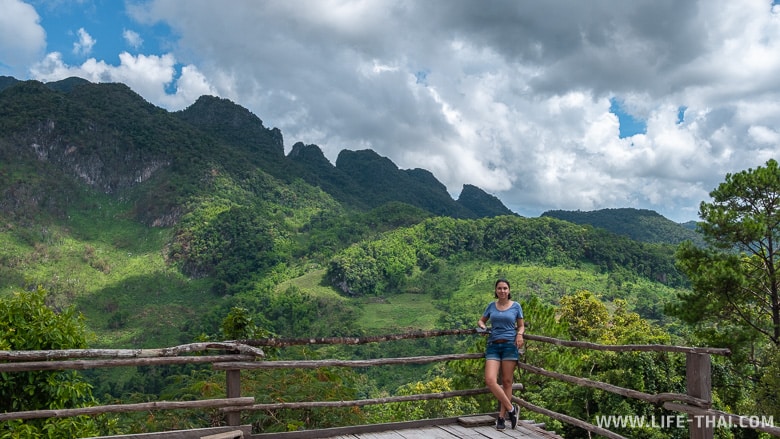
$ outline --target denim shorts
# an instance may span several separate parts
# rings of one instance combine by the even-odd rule
[[[494,360],[501,361],[505,360],[512,361],[517,361],[519,357],[517,346],[512,342],[508,341],[503,343],[488,343],[485,356],[486,360]]]

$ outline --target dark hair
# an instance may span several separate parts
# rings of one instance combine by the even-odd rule
[[[510,289],[510,293],[508,295],[508,299],[511,299],[511,286],[509,281],[503,278],[499,278],[495,283],[494,288],[494,295],[497,299],[497,294],[495,294],[495,287],[497,287],[499,283],[506,283],[508,288]]]

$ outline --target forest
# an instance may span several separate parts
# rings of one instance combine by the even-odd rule
[[[780,172],[775,161],[731,175],[702,202],[696,230],[644,211],[621,209],[590,214],[556,211],[531,219],[510,213],[498,200],[472,186],[460,200],[452,200],[426,170],[402,171],[372,151],[344,152],[335,166],[324,163],[315,145],[300,145],[286,157],[281,149],[281,133],[229,101],[206,97],[181,113],[169,113],[149,105],[121,84],[95,85],[73,80],[52,84],[0,81],[0,341],[0,349],[157,348],[198,341],[273,337],[322,337],[388,334],[418,330],[472,328],[493,295],[493,283],[499,276],[512,280],[512,292],[527,314],[530,334],[608,344],[666,344],[730,348],[732,356],[713,359],[713,402],[722,411],[780,418],[778,260]],[[63,373],[0,374],[1,411],[224,396],[224,377],[206,367],[178,366],[163,368],[125,368]],[[440,366],[411,366],[399,369],[258,371],[246,377],[248,389],[258,401],[351,399],[474,388],[483,385],[482,359]],[[525,359],[536,366],[647,392],[685,392],[685,358],[667,354],[564,351],[551,346],[529,344]],[[257,431],[284,431],[493,411],[494,400],[483,396],[439,402],[401,403],[350,410],[284,411],[254,414],[244,419]],[[69,436],[147,432],[219,424],[218,413],[172,412],[0,423],[0,438],[43,437],[53,431]],[[660,408],[532,375],[517,374],[529,402],[591,422],[600,414],[667,415]],[[269,359],[368,358],[483,351],[484,340],[454,335],[448,339],[402,341],[382,346],[287,348],[269,351]],[[621,431],[629,437],[687,438],[687,431],[648,428]],[[586,432],[551,419],[538,419],[567,438],[589,438]],[[753,430],[716,429],[717,438],[761,437]],[[366,185],[366,175],[374,175],[382,184]]]

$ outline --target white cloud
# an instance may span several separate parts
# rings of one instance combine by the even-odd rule
[[[201,95],[216,95],[216,93],[202,74],[194,66],[184,66],[179,79],[175,78],[175,60],[171,54],[160,56],[132,55],[126,52],[119,54],[120,64],[116,66],[91,58],[79,66],[69,66],[63,63],[61,54],[55,52],[49,54],[43,61],[35,65],[31,70],[35,77],[43,81],[52,81],[74,76],[81,77],[94,82],[121,82],[126,84],[137,93],[156,104],[172,110],[180,110],[190,105]],[[175,82],[176,94],[168,94],[165,87]]]
[[[136,32],[131,30],[125,29],[122,34],[124,39],[128,45],[134,49],[139,49],[143,44],[143,40],[140,35],[140,34]]]
[[[73,44],[73,53],[80,56],[89,55],[92,51],[93,46],[96,44],[96,40],[83,28],[79,28],[77,32],[78,37],[78,41]]]
[[[748,130],[749,136],[756,142],[760,144],[773,145],[780,145],[780,133],[774,129],[768,127],[762,126],[751,126]]]
[[[547,209],[588,209],[628,206],[656,209],[675,219],[693,219],[699,203],[728,171],[761,164],[780,112],[758,102],[777,101],[780,60],[778,19],[765,1],[684,3],[664,1],[566,3],[553,1],[531,7],[522,2],[479,4],[464,1],[399,3],[355,1],[290,3],[269,1],[260,6],[221,11],[208,2],[180,3],[158,0],[148,8],[149,15],[170,24],[181,33],[180,47],[195,58],[205,77],[232,77],[228,93],[268,122],[280,126],[288,142],[318,143],[332,161],[340,149],[370,147],[394,160],[401,168],[428,168],[456,194],[465,182],[497,194],[513,209],[538,214]],[[619,140],[617,120],[609,112],[609,97],[618,94],[630,111],[648,121],[647,134]],[[217,16],[233,25],[210,32],[207,24]],[[677,124],[677,108],[687,106],[687,123]],[[426,71],[424,84],[415,80],[418,71]],[[753,147],[759,138],[764,142],[757,155]]]
[[[154,0],[128,6],[140,26],[169,26],[176,39],[165,43],[169,53],[132,55],[122,52],[118,66],[91,58],[79,66],[66,66],[55,52],[35,66],[36,78],[52,80],[75,74],[94,81],[123,81],[153,103],[172,110],[184,108],[204,93],[226,97],[250,109],[268,125],[281,128],[288,148],[296,141],[318,144],[333,162],[340,150],[371,148],[394,161],[401,168],[427,168],[456,195],[464,183],[474,184],[500,197],[513,210],[532,217],[550,209],[649,208],[680,221],[695,219],[699,204],[727,173],[758,166],[778,155],[780,136],[780,15],[766,0],[704,0],[685,2],[670,0],[596,0],[585,3],[558,1],[475,2],[464,0],[433,0],[422,2],[370,0],[232,1],[229,8],[209,0]],[[647,133],[619,139],[619,121],[610,111],[610,97],[618,97],[629,112],[646,120]],[[127,30],[124,39],[135,48],[142,36]],[[682,124],[677,120],[680,106],[687,108]]]
[[[27,67],[42,56],[46,46],[46,33],[40,23],[40,18],[34,8],[27,4],[17,0],[0,0],[0,8],[3,12],[0,16],[0,74],[5,74],[23,77],[27,75]]]

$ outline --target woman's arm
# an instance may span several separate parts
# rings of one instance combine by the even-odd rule
[[[517,320],[517,333],[515,341],[515,344],[519,350],[524,344],[524,334],[525,330],[524,323],[524,319],[520,318],[518,319]]]

